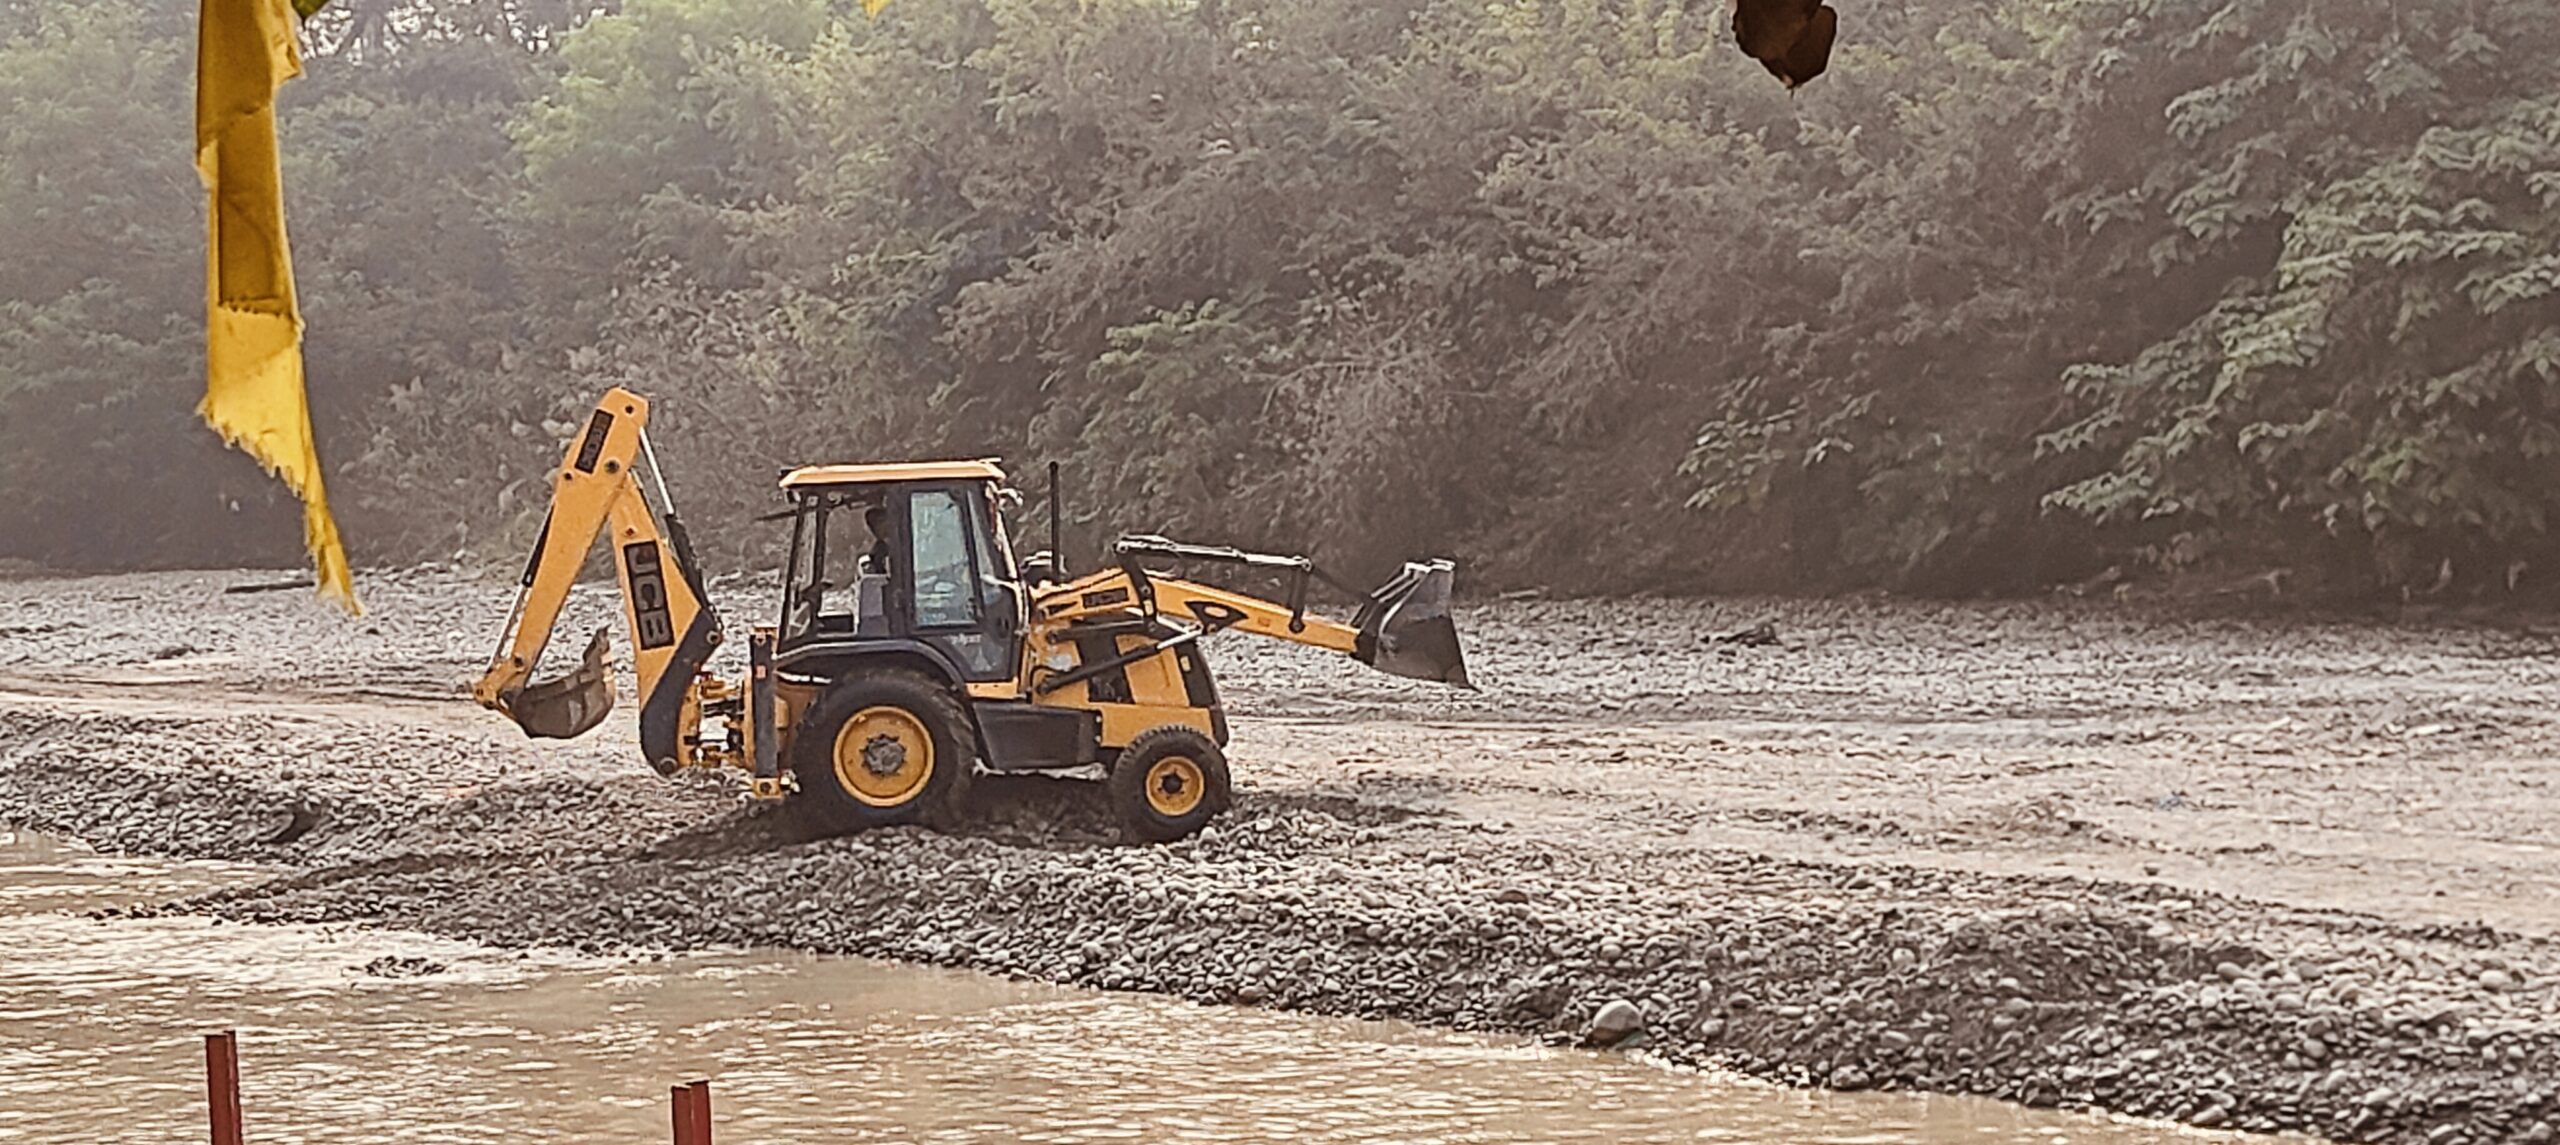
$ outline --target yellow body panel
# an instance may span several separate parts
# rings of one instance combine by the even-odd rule
[[[1063,618],[1036,619],[1026,640],[1025,681],[1016,685],[1018,692],[1041,706],[1094,711],[1101,716],[1099,742],[1104,748],[1123,748],[1141,733],[1158,725],[1177,724],[1216,737],[1217,723],[1210,708],[1193,705],[1184,667],[1197,663],[1204,679],[1208,671],[1196,642],[1187,642],[1126,665],[1119,674],[1127,680],[1126,701],[1095,698],[1092,680],[1078,681],[1042,693],[1039,686],[1042,681],[1083,666],[1082,649],[1061,635],[1068,625]],[[1122,654],[1147,647],[1153,642],[1140,632],[1118,634],[1112,645]]]

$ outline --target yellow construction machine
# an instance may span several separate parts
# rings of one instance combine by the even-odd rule
[[[781,476],[791,534],[778,624],[751,629],[743,680],[722,680],[707,668],[724,634],[646,438],[647,401],[618,388],[604,395],[553,476],[553,500],[496,652],[473,694],[536,738],[574,738],[599,724],[614,703],[607,630],[600,628],[569,675],[537,684],[531,678],[597,535],[606,535],[620,585],[636,673],[641,748],[662,775],[684,768],[737,768],[757,797],[797,799],[837,830],[901,823],[949,824],[977,772],[1103,770],[1112,809],[1129,839],[1156,842],[1191,835],[1229,804],[1228,725],[1199,640],[1229,629],[1329,649],[1395,675],[1468,685],[1450,609],[1451,562],[1413,563],[1361,600],[1350,624],[1311,615],[1306,599],[1311,580],[1326,579],[1310,560],[1131,536],[1114,544],[1112,566],[1072,578],[1058,565],[1056,474],[1050,476],[1050,548],[1016,564],[1002,509],[1019,501],[994,461],[805,466]],[[1220,563],[1278,575],[1288,598],[1279,603],[1166,574],[1161,564]],[[705,717],[720,721],[721,735],[705,736]]]

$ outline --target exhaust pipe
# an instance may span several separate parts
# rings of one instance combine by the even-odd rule
[[[614,696],[607,656],[609,649],[608,628],[598,628],[591,639],[578,666],[559,678],[529,684],[505,700],[502,709],[531,738],[573,739],[598,725],[611,712]]]
[[[1442,558],[1424,563],[1408,562],[1397,575],[1367,595],[1354,620],[1358,635],[1355,659],[1391,674],[1471,688],[1450,610],[1455,565]]]

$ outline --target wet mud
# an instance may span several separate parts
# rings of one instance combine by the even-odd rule
[[[1518,602],[1460,611],[1477,693],[1450,692],[1240,636],[1209,646],[1234,712],[1238,808],[1200,838],[1162,847],[1118,846],[1091,786],[1037,778],[983,783],[967,830],[817,838],[788,809],[748,805],[712,776],[661,780],[639,762],[624,712],[584,741],[534,744],[460,696],[505,605],[506,587],[428,571],[368,581],[369,619],[344,623],[304,600],[220,592],[261,574],[182,574],[0,583],[0,820],[127,851],[277,863],[282,875],[155,909],[266,922],[364,922],[509,945],[612,951],[767,946],[895,958],[1065,983],[1583,1041],[1605,1008],[1641,1021],[1627,1042],[1669,1058],[1834,1089],[1925,1089],[2371,1142],[2551,1142],[2560,1118],[2560,665],[2545,630],[2527,622],[2262,620],[2044,603],[1969,609],[1873,602]],[[770,611],[754,585],[721,594],[737,616]],[[609,618],[606,597],[588,595],[563,633]],[[1767,623],[1774,642],[1717,639]]]

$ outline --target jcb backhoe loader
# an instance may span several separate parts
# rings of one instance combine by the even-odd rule
[[[1164,841],[1192,834],[1229,804],[1228,727],[1199,638],[1229,629],[1330,649],[1395,675],[1468,685],[1450,610],[1451,562],[1414,563],[1363,599],[1348,625],[1308,613],[1309,580],[1323,576],[1308,559],[1125,537],[1114,546],[1114,566],[1069,579],[1057,566],[1055,480],[1051,480],[1050,549],[1017,565],[1001,512],[1005,476],[993,461],[811,466],[780,478],[793,527],[778,624],[751,629],[744,680],[721,680],[706,669],[724,634],[646,438],[647,401],[618,388],[605,395],[553,474],[553,501],[496,652],[473,694],[536,738],[574,738],[599,724],[614,703],[606,631],[598,629],[573,672],[540,684],[530,680],[595,537],[608,536],[634,652],[642,751],[663,775],[686,767],[742,769],[755,796],[801,800],[837,829],[952,820],[974,773],[1103,768],[1113,812],[1131,840]],[[1277,573],[1290,586],[1282,603],[1167,575],[1148,562],[1216,562]],[[657,493],[654,508],[637,472],[645,461]],[[717,739],[704,736],[706,716],[724,725]]]

